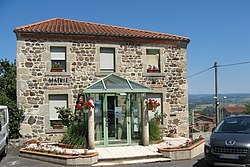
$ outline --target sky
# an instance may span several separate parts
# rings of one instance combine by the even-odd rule
[[[250,0],[90,0],[42,0],[38,1],[34,0],[0,0],[0,59],[7,59],[13,62],[16,56],[16,38],[13,32],[14,28],[25,25],[53,18],[63,18],[104,24],[152,31],[189,37],[191,41],[188,45],[187,52],[188,76],[188,87],[189,94],[214,94],[215,90],[215,73],[213,68],[197,75],[193,75],[214,66],[215,61],[220,67],[218,69],[218,90],[220,94],[229,93],[250,93],[250,15]],[[236,63],[242,63],[242,64],[230,66],[221,66]]]

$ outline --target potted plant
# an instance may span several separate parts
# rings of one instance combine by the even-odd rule
[[[176,126],[170,125],[168,127],[169,132],[168,136],[170,137],[177,138],[178,137],[177,130]]]
[[[54,62],[52,65],[51,72],[62,72],[63,70],[62,65],[58,62]]]

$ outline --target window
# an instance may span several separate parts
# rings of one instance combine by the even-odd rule
[[[114,72],[115,70],[115,49],[113,48],[100,48],[100,71],[107,72]]]
[[[61,122],[59,118],[58,117],[58,113],[55,113],[58,111],[54,108],[57,107],[63,107],[67,108],[68,106],[68,95],[62,94],[58,95],[49,95],[49,116],[51,125],[56,124],[60,122]]]
[[[150,73],[156,73],[154,72],[159,73],[160,71],[160,50],[158,49],[148,49],[146,50],[145,63],[147,68],[147,72]]]
[[[64,47],[51,47],[51,72],[64,72],[62,71],[66,72],[66,48]]]
[[[0,109],[0,120],[1,126],[4,126],[7,122],[6,116],[6,112],[5,109]]]

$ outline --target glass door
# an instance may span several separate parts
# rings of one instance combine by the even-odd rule
[[[127,96],[123,96],[112,94],[106,94],[105,96],[103,105],[105,106],[103,108],[104,114],[103,120],[104,124],[104,130],[105,146],[112,145],[127,145],[128,143],[128,139],[127,141],[128,135],[128,125],[129,121],[128,120],[127,109],[128,105],[126,100]]]

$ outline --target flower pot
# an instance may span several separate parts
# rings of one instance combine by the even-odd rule
[[[204,152],[204,145],[205,139],[202,139],[196,143],[190,146],[191,147],[182,148],[179,146],[171,146],[162,148],[158,148],[158,150],[161,154],[162,152],[163,157],[171,158],[171,160],[182,160],[191,159]]]
[[[62,72],[63,70],[63,68],[51,68],[51,72]]]
[[[147,69],[147,72],[150,73],[158,73],[159,71],[159,69]]]
[[[63,129],[64,127],[64,125],[53,125],[53,129]]]
[[[169,135],[167,136],[174,138],[178,138],[180,136],[176,133],[169,133]]]
[[[148,109],[148,111],[155,112],[155,109]]]
[[[87,109],[84,109],[83,112],[85,113],[87,113],[91,110]]]

